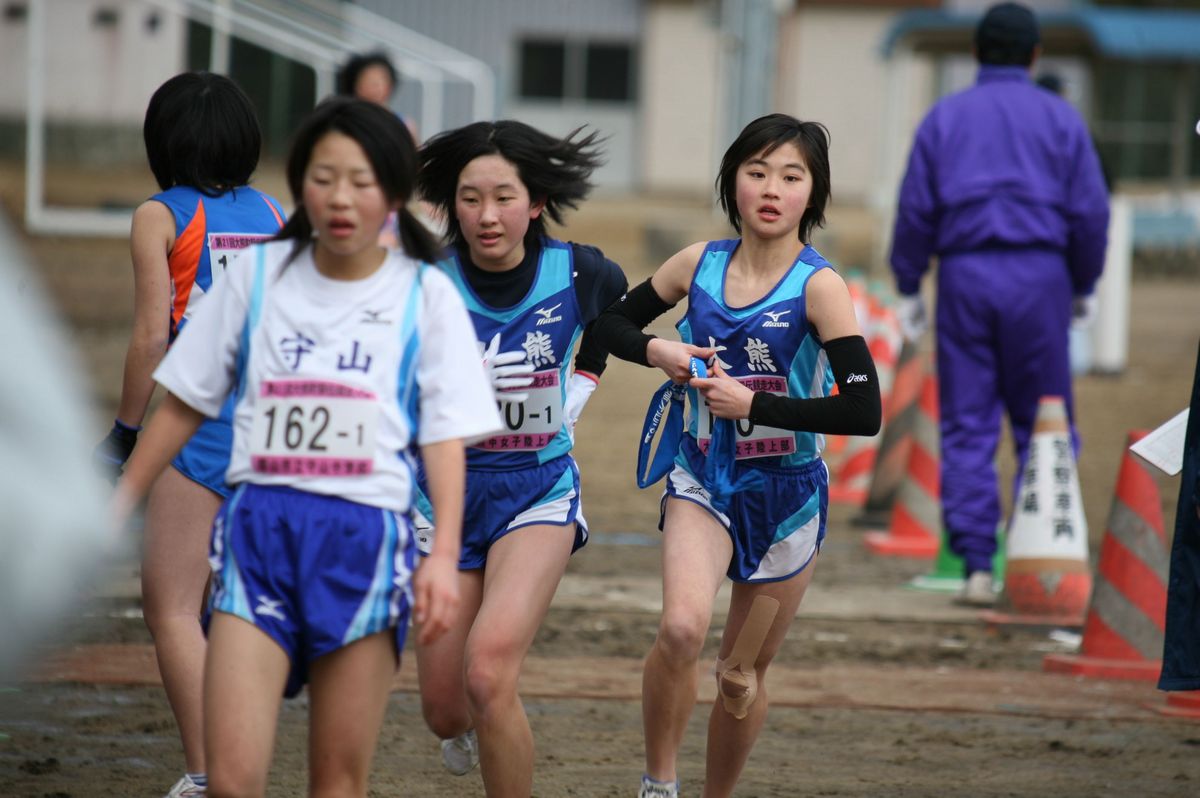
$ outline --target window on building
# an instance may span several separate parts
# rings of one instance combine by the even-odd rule
[[[1096,66],[1096,84],[1105,88],[1098,92],[1093,130],[1099,151],[1115,178],[1160,180],[1175,176],[1195,175],[1200,165],[1192,155],[1194,135],[1191,131],[1200,97],[1196,92],[1196,82],[1188,67],[1176,64],[1102,62]]]
[[[530,39],[522,42],[519,49],[518,92],[521,99],[629,103],[634,99],[635,63],[633,46],[628,42]]]
[[[559,99],[564,97],[566,56],[566,48],[564,42],[536,41],[524,41],[521,47],[520,95],[525,98],[538,99]]]

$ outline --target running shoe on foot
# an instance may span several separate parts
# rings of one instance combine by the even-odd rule
[[[678,798],[678,792],[679,786],[677,781],[671,782],[664,782],[656,781],[647,775],[643,775],[641,783],[638,798]]]
[[[179,779],[164,798],[200,798],[206,795],[206,786],[196,784],[189,775],[185,774],[182,778]]]
[[[997,600],[992,573],[984,571],[974,571],[967,579],[957,599],[957,604],[974,607],[991,607],[995,605]]]
[[[442,761],[446,769],[453,774],[459,776],[464,775],[474,768],[479,762],[478,744],[475,730],[471,729],[465,733],[454,738],[441,740]]]

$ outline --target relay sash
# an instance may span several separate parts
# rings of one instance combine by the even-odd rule
[[[662,479],[670,472],[684,432],[684,406],[685,386],[667,380],[655,393],[648,408],[643,427],[638,453],[636,478],[639,488],[646,488]],[[711,505],[720,512],[727,513],[734,494],[743,490],[762,490],[762,475],[751,469],[735,478],[736,430],[732,419],[716,418],[714,422],[711,443],[706,458],[702,479],[704,487],[709,492]],[[660,427],[659,443],[651,458],[651,447]]]

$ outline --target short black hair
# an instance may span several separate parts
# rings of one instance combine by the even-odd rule
[[[593,131],[585,135],[581,126],[560,139],[539,131],[524,123],[511,120],[477,122],[434,136],[423,145],[419,154],[418,185],[422,198],[445,211],[448,224],[447,236],[451,245],[463,243],[463,233],[454,212],[459,175],[472,160],[487,155],[498,155],[514,166],[532,201],[544,203],[544,213],[561,226],[565,208],[576,208],[592,189],[589,176],[603,161],[600,155],[598,133]],[[544,236],[546,227],[543,216],[531,220],[525,239],[526,246],[530,246]]]
[[[407,254],[419,260],[432,261],[437,259],[437,246],[428,231],[404,206],[413,194],[416,169],[416,148],[408,128],[395,114],[379,105],[357,98],[335,96],[320,103],[301,123],[294,137],[286,166],[286,177],[296,209],[275,238],[295,241],[293,257],[310,241],[313,229],[302,202],[305,174],[317,143],[329,133],[336,132],[347,136],[359,144],[370,163],[376,179],[388,203],[399,203],[399,233],[402,247]]]
[[[1005,2],[994,5],[987,9],[976,30],[974,40],[977,59],[980,64],[995,65],[1028,66],[1032,65],[1034,52],[1040,41],[1040,33],[1035,15],[1029,7],[1015,2]]]
[[[160,188],[165,190],[177,185],[193,187],[211,196],[248,183],[258,163],[261,146],[261,132],[253,105],[245,93],[228,77],[208,72],[186,72],[170,78],[155,91],[148,104],[143,125],[143,136],[150,168]]]
[[[831,194],[831,181],[828,151],[830,140],[827,128],[819,122],[803,122],[789,115],[776,113],[758,118],[747,125],[726,151],[722,160],[716,181],[716,189],[721,206],[735,230],[741,234],[741,218],[736,202],[736,176],[739,168],[746,162],[760,153],[769,154],[784,144],[793,143],[800,152],[808,169],[812,183],[809,206],[802,215],[798,231],[799,240],[808,244],[813,227],[824,227],[824,211]]]
[[[368,68],[374,66],[382,66],[389,75],[392,86],[392,94],[398,88],[400,81],[398,72],[387,54],[382,51],[375,51],[367,53],[353,55],[338,71],[336,81],[337,94],[353,97],[359,76]]]

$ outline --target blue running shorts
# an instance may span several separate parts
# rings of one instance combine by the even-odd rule
[[[586,544],[588,532],[581,508],[579,471],[571,455],[563,455],[538,466],[510,472],[467,469],[462,548],[459,565],[460,571],[484,567],[490,546],[505,535],[521,527],[535,524],[564,526],[575,525],[574,552]],[[427,497],[423,469],[419,474],[414,506],[414,521],[419,552],[428,554],[432,546],[433,526],[431,522],[432,508]]]
[[[232,419],[236,398],[232,393],[223,406],[218,418],[204,420],[193,435],[172,461],[172,465],[182,474],[224,498],[230,495],[231,489],[226,482],[226,473],[229,465],[233,441]]]
[[[823,461],[818,458],[798,467],[776,467],[739,461],[735,467],[735,478],[751,468],[762,474],[764,483],[763,491],[743,491],[735,494],[727,515],[716,510],[710,503],[708,491],[703,487],[704,457],[691,435],[684,435],[674,468],[669,474],[661,503],[659,528],[662,529],[667,499],[672,497],[699,504],[725,527],[735,548],[726,574],[733,582],[750,583],[786,580],[805,569],[819,550],[825,536],[828,499],[828,473]]]
[[[285,695],[294,696],[307,681],[309,664],[315,659],[377,632],[394,628],[397,661],[401,651],[412,601],[411,582],[415,561],[415,545],[409,521],[397,513],[335,497],[304,492],[285,486],[265,486],[245,483],[237,487],[216,516],[210,548],[210,563],[214,572],[209,611],[229,613],[257,626],[284,649],[292,664]]]

